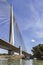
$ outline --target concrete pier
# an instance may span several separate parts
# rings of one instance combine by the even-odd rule
[[[8,50],[8,55],[14,55],[14,51]]]
[[[20,49],[19,54],[20,55],[22,55],[22,48],[23,47],[19,46],[19,51]]]

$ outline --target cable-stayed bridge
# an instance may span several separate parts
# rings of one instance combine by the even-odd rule
[[[10,5],[9,10],[10,15],[9,16],[9,20],[4,17],[6,16],[0,17],[0,21],[1,21],[2,18],[2,22],[0,22],[0,26],[1,25],[3,25],[8,22],[9,22],[10,27],[9,25],[10,29],[9,27],[9,42],[3,41],[5,40],[0,39],[0,48],[2,48],[8,50],[8,54],[12,55],[11,54],[13,55],[15,51],[16,52],[20,54],[25,54],[23,55],[28,56],[30,55],[26,52],[26,48],[21,34],[17,23],[15,20],[14,13],[13,14],[13,9],[12,5]],[[5,33],[3,32],[5,31],[1,32],[1,33]],[[4,18],[4,22],[3,20]],[[7,14],[6,13],[6,15],[7,15]],[[16,45],[16,46],[15,47],[15,45]],[[19,47],[20,47],[20,48],[19,49]],[[21,48],[22,48],[22,49],[21,50]]]

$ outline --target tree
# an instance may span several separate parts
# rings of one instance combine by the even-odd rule
[[[40,44],[32,48],[33,56],[37,58],[42,58],[43,56],[43,44]]]

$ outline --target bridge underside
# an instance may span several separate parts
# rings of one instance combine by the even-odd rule
[[[6,42],[1,39],[0,40],[0,48],[5,49],[9,51],[10,51],[9,55],[10,53],[11,55],[11,50],[12,52],[16,52],[19,53],[20,51],[20,49],[12,45],[7,42]],[[24,56],[29,56],[31,55],[27,53],[23,51],[22,50],[22,54],[24,54]]]

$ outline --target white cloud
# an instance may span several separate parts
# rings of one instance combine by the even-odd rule
[[[6,0],[0,0],[0,2],[6,2]]]
[[[30,4],[26,4],[26,6],[28,8],[28,13],[31,13],[29,14],[30,15],[30,17],[28,17],[28,14],[27,17],[24,17],[24,18],[19,18],[19,21],[18,21],[21,24],[19,25],[22,31],[26,31],[31,29],[32,32],[33,32],[33,36],[38,38],[43,38],[43,16],[40,16],[41,13],[43,13],[40,10],[42,10],[43,11],[42,9],[43,9],[43,8],[42,9],[39,8],[42,7],[43,5],[39,4],[39,2],[36,4],[35,5],[32,2]],[[38,9],[37,7],[39,7]],[[34,42],[34,40],[32,40]],[[39,6],[40,5],[40,7]],[[37,6],[38,5],[38,6]],[[27,12],[26,12],[27,13]],[[40,13],[39,13],[40,12]],[[20,21],[21,21],[21,22]],[[29,34],[30,34],[30,33]]]
[[[36,33],[36,37],[41,38],[43,38],[43,32],[39,32],[41,31],[37,32]]]
[[[35,29],[40,28],[38,29],[42,28],[42,24],[38,11],[35,9],[33,4],[31,3],[30,5],[30,9],[32,14],[31,14],[30,18],[31,19],[27,18],[22,19],[23,23],[22,27],[24,27],[21,29],[25,30],[28,30],[30,27],[34,29],[35,27]],[[29,6],[28,4],[27,8]],[[29,8],[28,9],[29,11]]]
[[[31,42],[35,42],[34,38],[33,40],[32,38]]]

